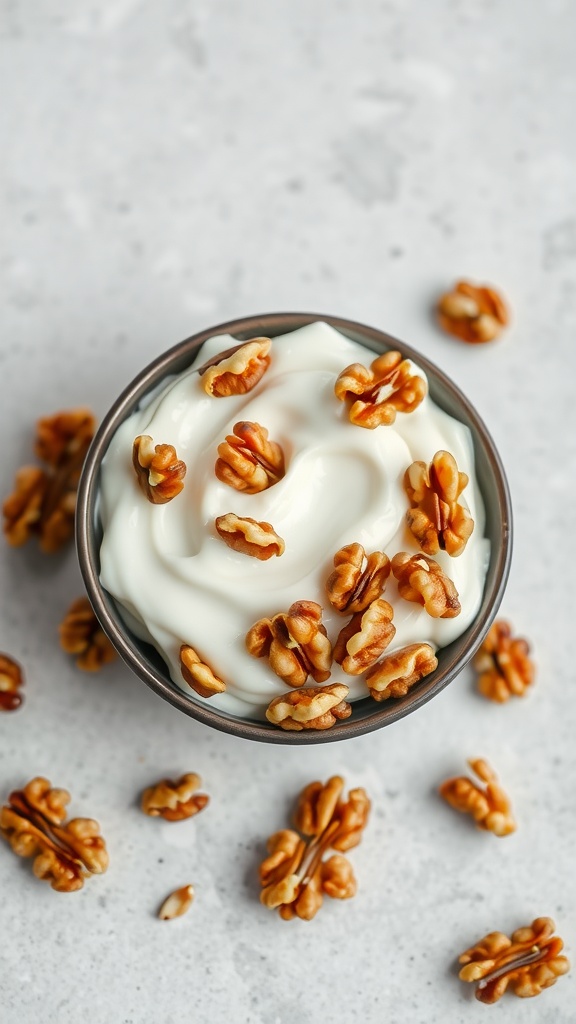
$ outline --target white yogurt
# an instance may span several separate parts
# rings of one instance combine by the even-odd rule
[[[210,706],[237,716],[262,718],[269,700],[288,691],[264,659],[254,659],[245,649],[245,634],[258,619],[286,611],[295,600],[314,600],[324,607],[323,620],[332,642],[349,618],[334,611],[327,600],[325,586],[337,550],[345,544],[360,542],[367,552],[383,549],[390,558],[400,550],[420,550],[404,524],[408,502],[402,483],[406,468],[414,459],[429,462],[439,449],[448,450],[471,480],[462,495],[476,525],[463,553],[455,559],[440,551],[436,559],[458,589],[462,610],[455,619],[433,619],[419,605],[400,599],[394,577],[389,578],[383,596],[393,605],[396,634],[386,654],[414,642],[429,642],[435,649],[449,644],[469,626],[480,606],[489,556],[489,543],[484,537],[484,507],[475,477],[472,441],[468,428],[443,411],[427,396],[412,414],[399,413],[394,424],[370,430],[349,423],[347,407],[334,396],[335,377],[352,361],[369,365],[376,355],[323,323],[315,323],[273,340],[271,365],[250,394],[220,398],[208,397],[194,368],[238,341],[227,335],[208,340],[189,369],[168,381],[152,400],[123,423],[114,436],[102,465],[101,516],[104,532],[101,550],[101,582],[122,607],[126,622],[137,635],[155,646],[167,663],[172,679],[196,700],[201,701],[182,679],[178,655],[182,642],[190,645],[227,685],[227,691],[210,698]],[[255,421],[268,429],[270,439],[282,444],[286,459],[286,476],[275,485],[255,495],[243,494],[216,479],[214,471],[218,445],[239,420]],[[150,503],[138,486],[132,464],[133,440],[140,434],[150,434],[155,444],[170,443],[188,467],[183,492],[163,506]],[[229,512],[270,523],[285,542],[285,554],[263,562],[232,550],[218,537],[213,520]],[[350,701],[367,695],[363,677],[349,676],[335,663],[330,681],[344,681],[350,688]],[[426,380],[426,374],[414,363],[414,371]]]

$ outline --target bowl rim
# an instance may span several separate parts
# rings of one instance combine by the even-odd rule
[[[76,544],[81,573],[88,596],[101,626],[124,662],[148,686],[171,704],[195,720],[229,734],[263,742],[287,744],[315,744],[351,738],[369,733],[397,721],[421,707],[447,686],[473,657],[495,617],[507,584],[512,554],[512,510],[509,489],[501,459],[487,427],[475,408],[452,380],[423,354],[387,332],[356,321],[331,315],[312,313],[279,312],[235,318],[194,334],[168,349],[147,365],[124,389],[105,415],[95,435],[84,463],[78,490],[76,513]],[[490,599],[483,616],[477,616],[455,644],[468,634],[467,646],[430,685],[417,688],[399,701],[374,702],[374,712],[355,721],[353,716],[327,730],[285,731],[270,724],[237,717],[201,703],[178,688],[167,674],[165,678],[141,656],[137,644],[127,634],[127,627],[119,625],[120,617],[113,614],[113,599],[102,586],[99,579],[99,546],[96,541],[95,522],[100,463],[117,428],[134,410],[143,397],[165,377],[175,372],[174,361],[192,361],[196,352],[207,339],[219,334],[243,335],[240,341],[256,336],[280,336],[319,321],[326,323],[376,352],[399,348],[404,356],[419,364],[432,379],[436,379],[466,417],[465,424],[471,428],[475,447],[481,444],[496,482],[496,498],[502,527],[501,542],[498,548],[491,589],[483,594],[482,605]],[[373,699],[368,696],[352,706],[363,704]]]

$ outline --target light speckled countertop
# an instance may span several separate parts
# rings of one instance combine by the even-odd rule
[[[455,954],[491,929],[510,931],[542,914],[554,916],[573,961],[576,956],[575,802],[576,734],[569,524],[576,495],[576,404],[574,400],[576,284],[575,8],[568,0],[533,5],[530,19],[522,0],[341,2],[199,0],[165,5],[143,0],[35,4],[14,0],[3,9],[2,338],[0,352],[3,493],[29,455],[33,422],[39,415],[85,402],[101,414],[135,373],[159,352],[197,330],[241,314],[284,309],[325,311],[371,323],[403,338],[437,362],[466,391],[488,423],[507,467],[515,511],[515,554],[503,611],[534,644],[539,678],[529,697],[500,708],[478,697],[469,671],[422,710],[386,730],[345,744],[299,749],[254,745],[203,729],[164,703],[117,664],[93,678],[80,675],[55,643],[58,621],[81,586],[74,554],[53,558],[0,546],[0,646],[24,662],[27,678],[25,706],[0,720],[0,796],[38,772],[72,791],[72,811],[98,818],[111,850],[111,869],[75,895],[59,895],[33,878],[29,866],[0,845],[0,1015],[4,1024],[90,1020],[95,1024],[301,1024],[385,1021],[389,1024],[472,1024],[499,1012],[523,1024],[575,1024],[574,980],[565,978],[533,1002],[507,997],[500,1011],[482,1008],[455,976]],[[256,872],[267,834],[285,825],[292,798],[304,782],[336,772],[368,788],[375,810],[363,843],[352,855],[360,887],[355,901],[326,904],[313,923],[284,922],[259,906]],[[439,334],[428,313],[434,295],[462,274],[501,285],[514,309],[514,329],[492,346],[470,348]],[[519,831],[503,841],[477,831],[435,796],[437,784],[479,753],[493,762],[513,798]],[[213,801],[202,816],[177,826],[146,819],[136,807],[137,794],[152,780],[198,770]],[[168,890],[192,880],[197,899],[187,918],[164,925],[153,915]]]

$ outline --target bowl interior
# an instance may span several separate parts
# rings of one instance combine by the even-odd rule
[[[232,734],[273,743],[319,743],[355,736],[385,726],[423,705],[452,680],[473,655],[485,635],[498,609],[508,576],[511,553],[511,505],[505,476],[496,448],[484,424],[470,403],[449,378],[417,351],[382,331],[351,321],[325,315],[292,313],[255,316],[222,324],[187,339],[155,360],[127,387],[105,417],[88,453],[78,492],[76,531],[79,560],[87,592],[102,626],[124,661],[143,681],[180,710],[206,724]],[[370,697],[353,703],[352,717],[325,731],[286,732],[266,722],[240,718],[216,710],[208,701],[189,696],[174,684],[159,653],[130,632],[114,599],[101,587],[99,550],[103,531],[97,511],[101,461],[117,428],[166,376],[182,372],[189,366],[203,342],[214,335],[228,333],[241,340],[263,335],[275,337],[320,320],[325,321],[348,337],[379,353],[394,347],[419,364],[427,373],[430,395],[437,405],[471,429],[475,450],[476,474],[486,510],[485,534],[492,544],[482,603],[475,620],[459,638],[438,652],[438,668],[402,698],[377,703]]]

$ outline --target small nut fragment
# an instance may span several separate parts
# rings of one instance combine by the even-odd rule
[[[187,684],[199,695],[205,698],[209,698],[226,690],[226,683],[216,675],[191,646],[182,643],[180,650],[180,664],[182,675]]]
[[[323,683],[329,678],[332,659],[332,648],[322,621],[322,607],[315,602],[307,601],[297,601],[292,604],[287,613],[278,613],[272,619],[264,618],[255,623],[246,635],[246,648],[253,657],[268,657],[271,668],[289,687],[297,688],[304,685],[310,674],[316,683]]]
[[[179,821],[187,819],[202,811],[209,802],[209,795],[196,793],[201,784],[201,777],[195,773],[188,773],[183,775],[176,781],[164,779],[143,791],[141,799],[141,808],[144,813],[150,816],[156,817],[160,816],[168,821]]]
[[[195,895],[193,885],[189,884],[180,888],[169,895],[163,903],[158,912],[158,917],[162,920],[170,920],[183,915],[190,909]]]
[[[435,670],[438,664],[433,648],[428,643],[416,643],[405,647],[386,656],[366,674],[366,683],[372,697],[377,701],[382,701],[391,697],[398,698],[404,697],[414,684]]]
[[[151,435],[140,435],[134,439],[133,448],[133,464],[140,487],[149,501],[155,504],[163,504],[168,502],[178,495],[183,489],[186,466],[184,462],[178,459],[175,449],[172,445],[162,444],[154,445]]]
[[[373,601],[366,611],[356,613],[347,625],[340,631],[334,647],[333,658],[348,674],[359,675],[376,661],[393,639],[396,629],[392,623],[393,609],[389,603],[381,598]]]
[[[8,842],[17,856],[34,858],[33,871],[38,878],[49,881],[56,891],[71,892],[83,888],[85,877],[105,872],[108,865],[108,856],[104,840],[100,834],[98,823],[92,819],[78,818],[65,822],[66,810],[70,797],[66,790],[54,789],[46,778],[38,777],[30,781],[23,789],[10,793],[8,804],[0,808],[0,833]]]
[[[426,554],[433,555],[442,549],[454,557],[462,553],[474,528],[474,522],[469,512],[457,501],[468,482],[468,475],[458,471],[456,461],[450,453],[441,450],[436,453],[428,466],[422,461],[414,461],[405,472],[404,487],[412,506],[406,516],[408,527]]]
[[[411,555],[405,552],[399,552],[393,558],[391,563],[392,571],[398,582],[398,593],[403,599],[423,605],[427,613],[433,618],[453,618],[460,614],[461,606],[455,585],[435,560],[423,554]]]
[[[390,572],[390,561],[385,553],[376,550],[367,556],[362,544],[352,543],[341,548],[334,556],[334,570],[329,577],[326,584],[327,595],[332,606],[341,612],[353,614],[364,610],[381,595]]]
[[[439,793],[455,810],[472,815],[479,829],[489,831],[498,836],[506,836],[516,830],[516,824],[512,815],[511,806],[508,796],[498,783],[497,776],[485,760],[476,759],[467,761],[472,770],[486,786],[482,788],[475,782],[464,776],[448,779],[440,786]]]
[[[20,665],[7,654],[0,652],[0,711],[10,712],[15,710],[22,704],[23,698],[19,691],[24,681],[23,673]]]
[[[216,518],[215,523],[216,529],[219,535],[229,547],[244,554],[252,556],[262,560],[267,560],[274,555],[281,556],[285,549],[284,541],[276,533],[272,525],[267,522],[259,522],[249,517],[240,517],[231,512]]]
[[[65,617],[58,627],[61,648],[68,654],[76,656],[76,666],[83,671],[94,672],[99,670],[105,665],[116,659],[116,651],[101,628],[90,603],[86,597],[82,597],[75,600],[68,609]]]
[[[269,354],[271,346],[271,338],[259,337],[250,340],[240,347],[228,357],[207,369],[202,375],[202,385],[206,393],[214,397],[227,397],[233,395],[248,393],[256,386],[270,364],[271,358]]]
[[[218,479],[237,490],[249,494],[258,493],[277,483],[285,474],[284,454],[280,444],[268,440],[268,430],[257,423],[248,421],[240,421],[233,426],[233,434],[227,435],[225,441],[218,446],[218,458],[215,465],[215,473]]]
[[[305,687],[293,690],[273,699],[266,710],[266,718],[272,723],[290,731],[300,731],[308,729],[323,730],[330,728],[339,720],[347,719],[352,713],[351,705],[344,700],[350,689],[342,683],[316,687]]]
[[[410,360],[404,360],[398,351],[389,351],[378,357],[372,362],[369,369],[358,363],[352,364],[342,371],[338,377],[335,386],[336,397],[349,404],[349,418],[352,423],[372,430],[380,425],[389,425],[395,421],[397,412],[411,413],[418,407],[426,395],[426,385],[424,380],[411,372],[412,368]]]
[[[497,1002],[508,988],[518,997],[534,997],[557,982],[557,978],[571,970],[568,958],[559,955],[563,947],[562,938],[553,935],[556,927],[552,918],[542,917],[534,920],[530,926],[517,929],[510,938],[501,932],[491,932],[459,956],[459,963],[463,965],[459,973],[460,979],[466,982],[479,983],[474,996],[487,1005]]]
[[[440,326],[448,333],[468,343],[482,343],[491,341],[498,337],[509,320],[509,313],[504,300],[497,290],[489,286],[479,286],[464,280],[459,280],[451,291],[442,295],[438,302],[437,313]]]
[[[473,666],[479,674],[478,689],[487,698],[500,703],[505,702],[512,696],[524,696],[529,686],[533,683],[535,676],[535,666],[529,656],[531,648],[525,638],[513,638],[510,624],[504,620],[497,620],[491,627],[473,662]]]

